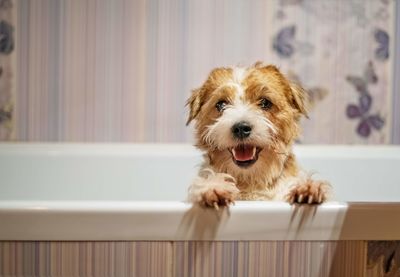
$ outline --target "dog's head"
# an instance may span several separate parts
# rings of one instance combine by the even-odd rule
[[[203,85],[199,88],[194,90],[187,103],[190,109],[187,125],[194,119],[196,123],[197,146],[201,149],[207,151],[216,163],[227,168],[239,168],[243,170],[257,167],[256,164],[262,164],[261,160],[269,158],[271,151],[284,151],[283,147],[290,146],[298,135],[299,131],[298,123],[301,115],[306,115],[306,104],[305,93],[301,87],[288,81],[274,65],[265,66],[259,63],[249,68],[217,68],[212,71]]]

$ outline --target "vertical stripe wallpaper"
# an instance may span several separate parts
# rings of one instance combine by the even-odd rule
[[[395,0],[340,0],[336,1],[296,0],[207,0],[201,1],[165,0],[91,0],[73,1],[51,0],[19,0],[12,2],[16,17],[12,19],[16,41],[16,68],[12,69],[16,81],[13,137],[2,135],[1,139],[11,139],[26,141],[67,141],[160,142],[192,142],[192,129],[185,126],[186,112],[184,105],[191,89],[199,86],[205,79],[209,71],[216,66],[249,65],[257,61],[276,64],[291,78],[300,80],[308,91],[313,104],[310,119],[303,122],[304,130],[300,143],[364,144],[397,142],[398,120],[393,118],[399,108],[394,102],[393,82],[395,18]],[[9,89],[2,89],[1,95],[11,94]]]
[[[269,276],[292,277],[360,277],[367,276],[366,242],[360,241],[319,242],[295,241],[216,241],[210,242],[206,241],[172,242],[163,241],[141,242],[98,242],[0,242],[0,276],[146,276],[188,276],[199,277],[216,276],[237,277],[241,276],[256,277]],[[381,276],[369,274],[368,276]]]

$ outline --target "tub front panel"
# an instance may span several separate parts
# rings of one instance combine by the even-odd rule
[[[21,200],[36,201],[50,200],[63,201],[67,200],[76,201],[147,201],[181,201],[186,198],[187,188],[196,172],[201,156],[191,145],[137,145],[89,144],[85,145],[77,144],[0,144],[0,173],[2,185],[0,189],[0,200]]]
[[[366,243],[362,241],[321,242],[255,241],[198,242],[194,241],[158,242],[4,242],[0,243],[0,276],[174,276],[197,276],[201,277],[214,276],[261,276],[288,276],[305,277],[316,276],[320,277],[329,276],[365,276],[366,264]]]

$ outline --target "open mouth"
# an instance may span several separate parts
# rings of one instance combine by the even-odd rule
[[[232,155],[232,158],[236,165],[240,167],[247,167],[253,164],[257,161],[259,153],[262,149],[252,145],[246,144],[241,144],[237,146],[230,149],[229,149]]]

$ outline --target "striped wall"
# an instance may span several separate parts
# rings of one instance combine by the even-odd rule
[[[313,277],[336,276],[341,277],[376,276],[380,275],[367,275],[366,248],[366,242],[360,241],[320,242],[282,241],[278,242],[268,241],[202,242],[185,242],[180,242],[0,242],[0,276],[154,276],[196,276],[200,277],[215,276],[248,276]]]
[[[393,105],[393,120],[392,124],[393,128],[393,134],[392,142],[400,145],[400,107],[400,92],[400,78],[395,76],[400,76],[400,4],[398,0],[396,3],[395,31],[396,33],[394,35],[395,39],[393,42],[395,48],[394,51],[394,68],[393,77],[394,75],[393,82],[393,90],[394,94]]]
[[[251,64],[259,60],[276,64],[293,79],[299,79],[308,90],[314,103],[309,120],[304,121],[303,143],[343,143],[358,144],[395,142],[399,128],[393,125],[393,115],[398,113],[392,88],[393,76],[395,0],[350,0],[328,1],[304,0],[223,0],[186,1],[182,0],[119,0],[113,1],[99,0],[66,1],[58,0],[14,0],[17,52],[14,139],[26,141],[88,141],[155,142],[192,142],[192,129],[185,127],[186,113],[184,104],[192,88],[199,86],[213,66]]]

